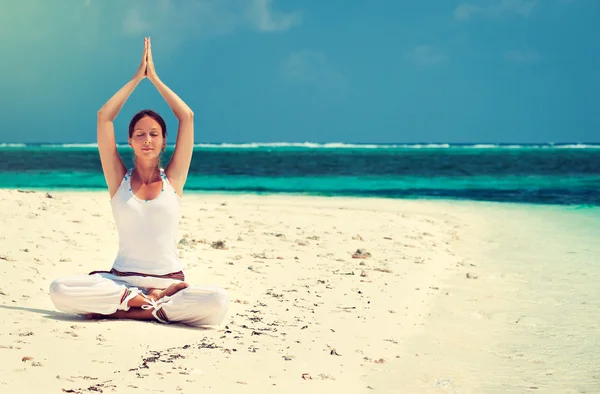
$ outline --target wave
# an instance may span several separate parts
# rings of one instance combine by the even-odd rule
[[[359,148],[372,149],[391,148],[395,148],[400,145],[376,144],[351,144],[339,142],[323,143],[319,143],[305,142],[301,143],[287,142],[278,142],[266,143],[253,142],[249,143],[203,143],[195,144],[194,147],[205,148],[290,148]]]
[[[42,147],[59,148],[97,148],[97,143],[70,143],[66,144],[46,144],[38,145]]]
[[[0,143],[0,148],[6,148],[4,147],[13,148],[19,148],[26,147],[26,144],[20,143]]]
[[[411,144],[403,143],[391,144],[369,143],[354,143],[332,142],[326,143],[304,142],[251,142],[247,143],[198,143],[194,145],[195,148],[206,149],[282,149],[290,148],[303,149],[600,149],[600,143],[563,143],[557,144],[553,143],[525,144],[503,143],[504,144],[482,143],[461,144],[453,143],[415,143]],[[97,148],[97,143],[59,143],[55,144],[39,143],[30,144],[20,143],[0,143],[0,148],[43,148],[84,149]],[[118,143],[117,148],[128,147],[128,143]],[[173,148],[175,144],[169,144],[168,147]]]
[[[583,149],[596,148],[600,148],[600,144],[564,144],[562,145],[556,145],[552,146],[555,148],[562,149]]]
[[[466,189],[426,188],[352,189],[354,188],[325,190],[308,190],[301,188],[280,188],[264,186],[228,186],[215,187],[205,186],[192,186],[187,189],[193,192],[224,193],[290,194],[326,196],[367,197],[377,197],[399,199],[446,199],[519,203],[565,205],[575,205],[600,206],[600,199],[594,189],[582,188],[576,190],[570,189],[552,188],[532,190],[518,189],[496,189],[492,188]]]
[[[553,148],[576,149],[600,149],[600,143],[596,144],[555,144],[551,143],[541,144],[464,144],[438,143],[393,144],[361,143],[344,143],[340,142],[324,143],[302,142],[304,143],[282,142],[264,143],[254,142],[249,143],[201,143],[193,145],[198,148],[208,148],[217,149],[230,148],[239,148],[243,149],[254,148],[291,148],[334,149],[441,149],[454,149],[458,148],[471,149],[542,149]]]

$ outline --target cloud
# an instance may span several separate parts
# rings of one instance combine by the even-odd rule
[[[287,30],[301,22],[301,14],[297,12],[287,14],[274,11],[271,7],[271,0],[255,0],[251,2],[248,14],[251,24],[255,25],[258,30],[263,31],[283,31]]]
[[[447,56],[440,50],[432,46],[428,45],[418,45],[411,51],[404,54],[404,58],[412,62],[416,65],[422,67],[428,67],[437,65],[443,63],[447,60]]]
[[[302,22],[301,13],[294,9],[284,9],[281,0],[133,0],[119,1],[87,0],[49,2],[45,0],[30,0],[24,1],[0,0],[0,51],[9,62],[0,62],[0,74],[13,76],[14,84],[21,83],[31,85],[39,82],[43,77],[63,67],[66,62],[77,67],[85,66],[101,52],[104,62],[109,60],[113,66],[116,58],[122,58],[125,51],[135,41],[139,46],[144,35],[151,35],[156,48],[163,54],[179,50],[185,42],[198,39],[213,39],[224,35],[250,31],[259,34],[273,34],[291,29]],[[44,59],[44,66],[40,67],[40,59]]]
[[[464,3],[458,6],[454,11],[454,15],[455,19],[462,21],[469,20],[473,14],[481,13],[485,8],[481,6],[472,4]]]
[[[318,51],[306,50],[291,52],[283,62],[281,70],[283,78],[293,84],[304,86],[308,86],[315,90],[320,94],[330,97],[338,96],[344,96],[348,91],[348,81],[341,71],[337,69],[324,53]]]
[[[541,60],[541,56],[538,52],[529,50],[513,50],[505,52],[505,59],[510,62],[520,64],[528,64],[537,62]]]
[[[536,5],[537,0],[502,0],[498,3],[489,5],[485,5],[469,3],[463,3],[456,7],[454,11],[454,16],[457,21],[468,21],[473,17],[479,15],[490,18],[496,18],[508,14],[515,14],[524,17],[528,17]]]
[[[138,36],[151,34],[181,39],[187,36],[193,36],[205,38],[229,34],[242,29],[264,32],[275,32],[286,31],[301,23],[301,13],[297,11],[288,13],[274,10],[271,0],[134,0],[130,0],[128,9],[122,23],[123,32],[127,35]]]
[[[144,18],[142,17],[139,9],[132,9],[128,11],[128,12],[123,22],[123,27],[126,34],[137,35],[141,32],[147,32],[151,27],[149,23],[144,22]]]

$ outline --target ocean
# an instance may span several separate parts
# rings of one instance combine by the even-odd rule
[[[253,193],[260,194],[283,193],[328,196],[346,196],[425,199],[451,199],[518,203],[599,206],[600,202],[600,144],[539,144],[533,145],[511,144],[389,144],[249,143],[245,144],[196,144],[185,192]],[[106,188],[96,144],[0,144],[0,187],[39,190],[101,190]],[[133,165],[131,149],[126,145],[118,148],[127,166]],[[162,163],[167,163],[174,150],[169,146]]]

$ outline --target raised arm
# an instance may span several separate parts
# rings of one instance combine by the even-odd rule
[[[186,105],[184,101],[167,86],[162,82],[156,73],[152,57],[151,43],[149,38],[148,43],[148,54],[147,77],[155,86],[167,103],[177,118],[179,123],[177,134],[175,150],[165,170],[165,172],[176,192],[181,196],[187,177],[193,152],[194,142],[194,115],[192,110]]]
[[[126,168],[117,150],[114,128],[114,121],[126,101],[137,86],[146,76],[148,41],[145,37],[144,46],[144,52],[140,66],[133,78],[108,100],[98,112],[97,117],[97,142],[103,171],[109,191],[111,200],[118,189],[118,188],[126,172]]]

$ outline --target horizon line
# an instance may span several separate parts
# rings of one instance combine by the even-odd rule
[[[247,145],[251,144],[264,145],[276,145],[280,144],[297,145],[304,145],[308,144],[319,145],[330,145],[334,144],[351,145],[600,145],[600,141],[559,141],[517,142],[511,141],[507,142],[489,141],[481,141],[459,142],[436,141],[430,142],[426,141],[404,142],[356,142],[334,141],[253,141],[229,142],[194,142],[194,146],[201,145]],[[40,141],[36,142],[0,142],[0,146],[15,145],[97,145],[97,141],[90,142],[72,141],[67,142],[61,141],[52,142],[46,141]],[[127,145],[129,141],[117,141],[116,145]],[[167,143],[167,146],[176,146],[175,142],[171,143]]]

